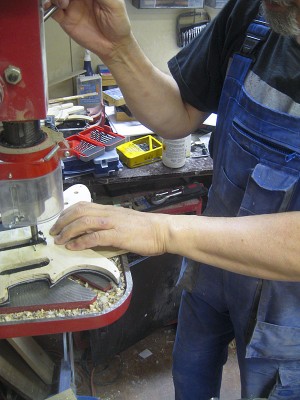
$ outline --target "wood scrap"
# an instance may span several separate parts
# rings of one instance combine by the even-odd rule
[[[6,340],[0,340],[0,380],[5,384],[9,386],[26,400],[44,400],[50,395],[50,386],[46,385],[25,362],[15,351]]]
[[[48,355],[39,345],[32,337],[21,337],[15,338],[7,339],[8,342],[32,369],[46,384],[51,385],[52,383],[53,376],[55,364]]]
[[[88,97],[96,95],[98,95],[98,92],[93,92],[89,93],[86,93],[78,95],[62,97],[59,98],[49,99],[48,103],[50,104],[62,102],[79,99]]]

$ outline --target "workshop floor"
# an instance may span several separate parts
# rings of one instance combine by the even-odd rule
[[[99,365],[91,372],[90,376],[83,372],[83,368],[76,368],[77,372],[76,381],[78,395],[93,396],[98,397],[102,400],[174,400],[174,392],[171,373],[172,355],[172,349],[175,337],[175,327],[169,326],[158,330],[129,348],[111,360],[109,364],[104,366]],[[240,391],[239,376],[234,345],[230,349],[228,361],[224,370],[221,394],[221,400],[235,400],[240,398]]]

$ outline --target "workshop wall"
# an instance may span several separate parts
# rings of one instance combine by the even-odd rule
[[[153,63],[164,72],[168,73],[167,61],[179,51],[176,42],[176,16],[185,11],[181,9],[137,9],[133,7],[130,0],[126,0],[126,4],[133,31],[142,49]],[[74,94],[74,88],[72,79],[53,85],[54,82],[82,69],[83,65],[84,50],[69,38],[62,30],[55,21],[49,19],[45,26],[47,67],[48,71],[49,93],[50,98],[62,96],[66,96]],[[94,67],[102,61],[97,57],[92,54],[92,63]],[[215,9],[208,9],[211,16],[215,15]]]

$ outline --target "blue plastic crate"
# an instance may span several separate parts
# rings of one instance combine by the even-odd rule
[[[77,396],[77,399],[80,400],[102,400],[98,397],[84,396]]]

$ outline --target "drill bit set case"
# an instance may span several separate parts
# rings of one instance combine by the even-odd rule
[[[106,176],[113,175],[119,172],[123,167],[116,149],[105,152],[101,155],[88,162],[83,162],[75,156],[68,157],[63,160],[63,173],[64,177],[70,177],[78,175],[93,174],[97,178]]]
[[[125,141],[125,137],[121,135],[114,133],[109,126],[105,125],[102,127],[94,126],[84,130],[75,135],[70,136],[65,139],[69,142],[71,156],[63,159],[63,176],[72,176],[93,173],[95,177],[105,176],[118,172],[123,166],[120,162],[119,156],[116,150],[117,146]]]
[[[109,126],[105,125],[102,127],[96,126],[88,128],[82,131],[77,134],[67,137],[66,140],[68,142],[71,154],[77,156],[81,160],[87,162],[101,155],[106,151],[109,151],[113,149],[117,146],[125,141],[125,137],[121,135],[114,133]]]
[[[125,164],[130,168],[133,168],[152,163],[161,159],[162,155],[162,143],[150,135],[147,135],[131,141],[125,143],[117,147],[117,151],[120,157],[121,162]]]

